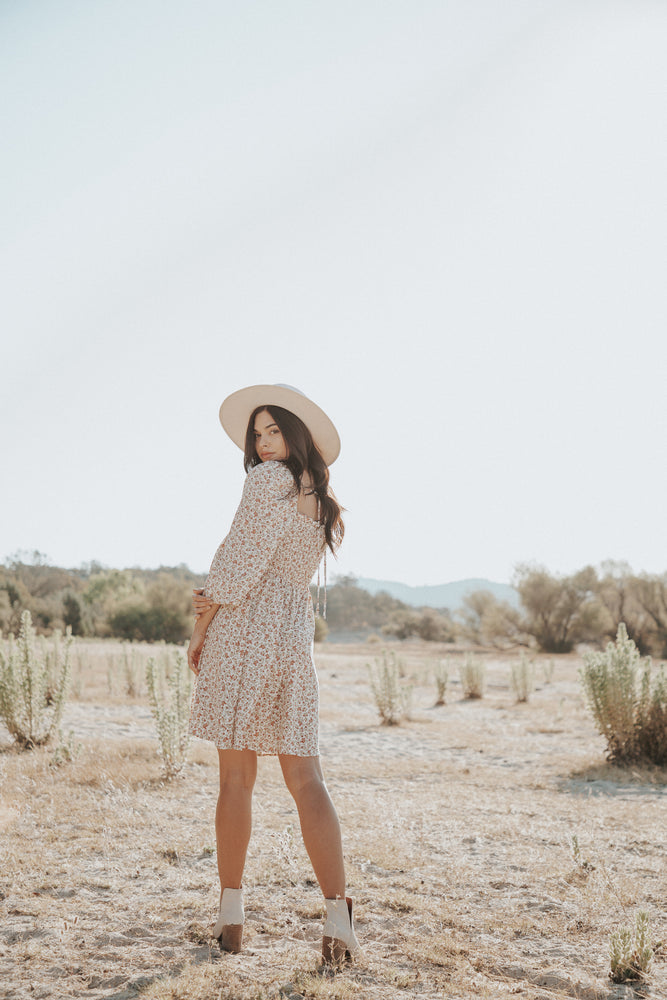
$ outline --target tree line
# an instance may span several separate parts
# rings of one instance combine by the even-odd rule
[[[641,653],[667,657],[667,575],[635,574],[626,563],[607,562],[597,569],[590,566],[569,575],[557,575],[540,566],[520,565],[511,580],[519,598],[516,607],[483,590],[468,594],[459,610],[414,608],[385,593],[371,594],[358,586],[353,576],[340,577],[328,590],[326,628],[320,625],[318,637],[337,631],[375,632],[401,639],[419,638],[425,641],[464,642],[502,649],[528,647],[551,653],[567,653],[583,642],[601,646],[615,637],[621,621]],[[38,631],[47,633],[70,626],[74,635],[108,637],[145,641],[183,642],[191,632],[191,590],[205,579],[184,566],[149,569],[111,569],[94,562],[73,570],[51,566],[38,552],[28,556],[9,558],[0,569],[0,628],[4,634],[18,631],[22,610],[29,610]]]
[[[29,609],[36,631],[47,634],[70,626],[75,636],[111,637],[141,641],[183,642],[189,635],[192,627],[191,588],[202,585],[202,577],[191,572],[186,566],[162,567],[156,570],[138,569],[111,569],[93,561],[75,570],[50,566],[44,556],[36,552],[27,557],[23,555],[7,559],[0,569],[0,631],[18,633],[22,611]]]

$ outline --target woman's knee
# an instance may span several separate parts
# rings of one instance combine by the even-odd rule
[[[280,759],[281,766],[286,786],[293,797],[298,801],[300,797],[316,795],[323,791],[326,793],[326,788],[319,763],[319,758],[315,757],[306,758],[282,755]]]
[[[257,771],[257,757],[254,751],[219,750],[220,778],[220,789],[234,788],[246,791],[252,791],[255,782]]]

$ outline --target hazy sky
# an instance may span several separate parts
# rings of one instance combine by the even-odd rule
[[[344,448],[331,479],[348,512],[346,541],[337,570],[422,585],[477,575],[507,581],[517,561],[534,561],[563,573],[613,557],[650,572],[667,571],[667,196],[667,4],[662,0],[435,0],[231,2],[8,0],[0,6],[0,259],[2,463],[0,557],[38,548],[56,563],[73,566],[94,559],[113,566],[186,564],[203,571],[231,521],[243,483],[242,457],[221,430],[216,412],[224,395],[248,383],[285,382],[299,387],[326,408],[339,427]]]

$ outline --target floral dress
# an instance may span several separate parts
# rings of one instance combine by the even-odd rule
[[[298,496],[290,470],[280,462],[272,461],[255,466],[246,477],[242,499],[229,532],[215,554],[205,586],[205,594],[221,606],[208,627],[191,705],[190,734],[213,742],[219,749],[251,749],[260,754],[288,754],[311,757],[318,754],[318,684],[312,653],[314,618],[309,585],[323,554],[325,542],[323,526],[297,510]]]

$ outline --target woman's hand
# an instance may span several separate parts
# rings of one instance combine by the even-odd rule
[[[213,604],[212,600],[204,595],[204,588],[198,588],[193,590],[193,599],[192,597],[193,612],[198,620],[202,615],[211,610]]]
[[[220,605],[203,596],[201,591],[194,591],[193,604],[196,608],[195,601],[203,606],[198,611],[187,653],[188,666],[198,676],[200,669],[199,663],[209,625],[219,609]]]
[[[199,662],[204,643],[206,636],[207,627],[200,627],[199,622],[196,622],[187,651],[187,659],[189,668],[197,675],[199,675]]]

